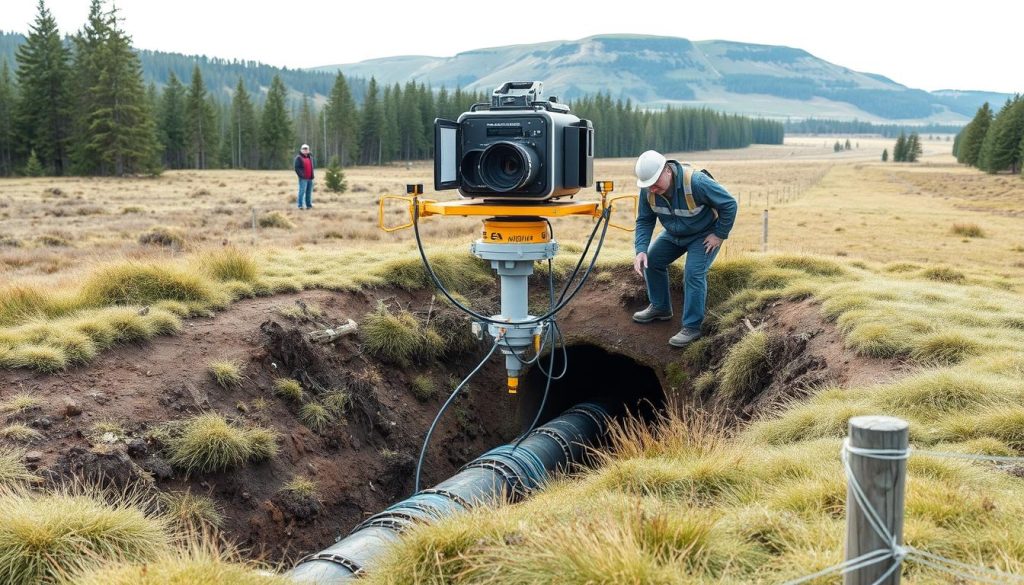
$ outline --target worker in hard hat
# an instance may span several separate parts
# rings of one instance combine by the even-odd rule
[[[634,270],[645,278],[650,306],[633,315],[633,321],[640,323],[672,319],[673,313],[669,289],[668,266],[685,253],[682,329],[668,341],[673,347],[683,347],[699,338],[704,318],[708,271],[722,244],[732,230],[738,207],[730,193],[707,173],[666,157],[656,151],[650,150],[641,154],[635,165],[637,186],[641,188],[634,240],[635,251]],[[652,244],[651,239],[656,219],[660,221],[664,230]]]

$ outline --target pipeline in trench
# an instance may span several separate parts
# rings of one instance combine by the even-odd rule
[[[542,402],[545,406],[538,419],[543,423],[517,443],[499,446],[467,464],[454,476],[393,505],[360,524],[346,537],[320,552],[304,557],[288,575],[295,583],[313,583],[324,585],[347,582],[357,577],[399,539],[402,532],[419,523],[430,523],[477,506],[492,506],[515,502],[542,488],[551,476],[586,462],[589,449],[603,440],[610,419],[627,413],[647,418],[665,403],[664,393],[653,370],[629,358],[591,345],[574,345],[556,355],[554,374],[558,376],[567,357],[570,365],[560,379],[552,380],[546,402],[543,397],[547,376],[536,367],[529,371],[520,392],[519,419],[525,427],[533,421]]]

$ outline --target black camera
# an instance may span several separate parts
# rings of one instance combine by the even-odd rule
[[[455,121],[435,119],[434,181],[436,190],[458,189],[462,196],[469,198],[540,201],[572,195],[593,183],[593,125],[569,113],[570,108],[553,97],[542,100],[542,82],[506,82],[493,92],[490,103],[477,103]]]

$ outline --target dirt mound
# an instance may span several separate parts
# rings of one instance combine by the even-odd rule
[[[227,536],[273,560],[288,560],[323,547],[364,519],[411,492],[415,462],[425,431],[448,391],[479,359],[475,353],[451,356],[410,369],[384,365],[363,352],[357,336],[344,337],[331,344],[310,343],[306,332],[351,318],[358,321],[381,301],[412,310],[429,305],[429,295],[392,292],[335,293],[314,291],[239,301],[212,319],[188,319],[181,335],[158,338],[147,344],[117,348],[89,365],[52,375],[18,371],[0,371],[0,401],[21,392],[42,400],[41,406],[28,413],[43,437],[29,443],[33,470],[55,483],[73,476],[116,487],[140,482],[164,491],[188,491],[213,498],[222,513]],[[453,474],[463,463],[515,435],[515,403],[505,396],[502,365],[496,360],[482,371],[436,431],[425,466],[424,483],[428,486]],[[281,433],[280,454],[272,460],[217,472],[187,474],[169,464],[165,454],[167,424],[212,410],[234,423],[269,427]],[[281,377],[300,381],[307,404],[337,390],[347,394],[349,407],[343,419],[316,433],[302,423],[300,405],[274,395],[274,382]],[[216,384],[207,367],[219,359],[241,364],[242,382],[226,389]],[[426,376],[439,389],[432,398],[410,392],[413,378]],[[315,481],[316,493],[312,496],[283,488],[297,476]],[[282,311],[298,303],[320,309],[314,319],[300,311]]]
[[[90,365],[51,375],[20,371],[0,371],[0,400],[20,392],[42,399],[42,405],[21,416],[43,435],[29,444],[32,468],[55,483],[73,475],[120,487],[141,481],[162,491],[189,492],[213,498],[223,515],[226,536],[275,561],[287,561],[321,549],[364,519],[411,492],[415,462],[425,431],[450,389],[473,368],[482,352],[471,344],[459,344],[459,353],[399,367],[368,356],[356,335],[327,344],[311,343],[306,334],[312,330],[361,319],[382,301],[393,308],[432,313],[452,330],[467,328],[461,319],[439,317],[428,292],[374,291],[339,293],[316,291],[239,301],[215,317],[187,320],[181,334],[110,351]],[[569,345],[578,347],[571,368],[586,371],[584,388],[556,389],[575,400],[631,394],[660,405],[663,393],[675,393],[698,402],[716,404],[744,420],[826,384],[860,384],[890,377],[899,364],[857,357],[844,349],[840,332],[822,319],[813,301],[779,302],[702,341],[698,352],[669,348],[666,340],[679,329],[677,320],[641,325],[631,322],[632,313],[647,304],[642,285],[624,270],[591,282],[558,318]],[[426,462],[423,483],[429,486],[453,474],[464,463],[514,436],[537,403],[539,383],[521,389],[518,399],[506,394],[502,360],[492,359],[437,428]],[[266,426],[280,433],[279,453],[275,458],[222,471],[188,474],[171,466],[167,459],[168,424],[205,412],[216,412],[233,424]],[[760,367],[752,374],[749,391],[724,399],[700,380],[718,376],[731,351],[752,329],[770,333]],[[349,407],[343,419],[315,431],[303,424],[300,404],[319,401],[338,391],[345,392]],[[222,388],[209,372],[209,363],[223,360],[241,364],[242,382]],[[282,377],[299,381],[304,395],[300,403],[275,395],[275,382]],[[292,487],[295,479],[314,481],[315,493]],[[537,307],[547,303],[542,285],[535,284]]]

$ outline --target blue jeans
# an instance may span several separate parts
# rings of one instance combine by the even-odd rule
[[[648,268],[644,271],[649,300],[654,307],[661,310],[671,310],[671,304],[668,273],[668,266],[682,255],[686,254],[684,270],[684,294],[682,320],[683,327],[699,330],[704,319],[707,290],[707,273],[720,248],[716,249],[709,254],[704,250],[704,239],[708,234],[683,238],[674,237],[663,231],[649,247],[648,253]]]
[[[312,208],[312,197],[313,179],[299,179],[297,202],[297,205],[300,209],[304,207],[308,208]]]

